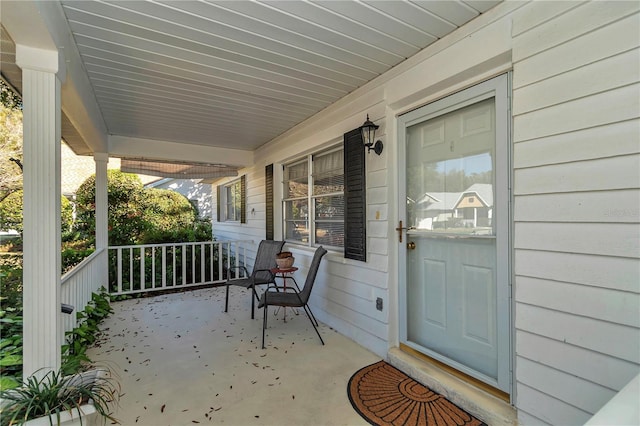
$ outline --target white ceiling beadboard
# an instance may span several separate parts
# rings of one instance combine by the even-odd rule
[[[97,1],[61,0],[62,6],[108,130],[113,135],[252,150],[281,134],[497,4],[500,0],[492,1],[237,1]]]

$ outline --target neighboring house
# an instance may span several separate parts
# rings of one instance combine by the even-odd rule
[[[89,156],[84,156],[76,155],[70,147],[62,141],[61,146],[61,191],[64,196],[73,201],[78,188],[86,179],[95,174],[95,162],[93,158]],[[119,159],[115,158],[111,158],[108,163],[107,169],[119,169],[120,165]]]
[[[474,184],[462,192],[434,192],[426,193],[416,201],[414,211],[416,215],[415,219],[408,222],[418,229],[425,229],[432,230],[449,228],[447,222],[453,220],[457,228],[466,228],[491,227],[491,221],[493,205],[493,189],[491,184]]]
[[[177,192],[185,196],[198,210],[200,218],[212,217],[212,193],[210,184],[201,183],[201,179],[184,179],[162,178],[148,183],[144,186],[151,188],[166,189]]]
[[[225,160],[250,157],[234,177],[216,181],[213,233],[220,239],[238,240],[285,239],[304,275],[315,246],[323,245],[330,250],[322,264],[310,303],[317,318],[385,359],[396,360],[406,352],[424,359],[411,372],[454,370],[462,382],[487,390],[517,415],[520,424],[583,424],[640,373],[640,3],[636,1],[504,1],[420,51],[244,157],[241,150],[227,149]],[[96,158],[99,171],[109,155],[152,153],[165,159],[199,156],[204,163],[220,161],[201,145],[146,140],[97,132],[104,150]],[[490,169],[492,190],[489,196],[480,179],[464,185],[439,164],[463,159],[464,180]],[[432,224],[455,217],[484,229],[478,236],[437,231]],[[359,129],[367,116],[375,123],[384,148],[379,155],[364,148]],[[33,297],[44,304],[55,287],[35,282]],[[459,387],[441,383],[447,396],[457,395]],[[56,334],[55,324],[48,330],[37,330],[44,336]],[[34,71],[53,81],[56,72]],[[477,168],[477,155],[492,160]],[[55,271],[54,256],[44,265]],[[422,230],[410,228],[429,218]]]

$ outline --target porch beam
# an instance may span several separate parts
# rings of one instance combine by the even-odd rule
[[[202,163],[209,163],[224,164],[240,168],[252,165],[254,157],[253,151],[217,147],[192,144],[188,146],[182,143],[111,135],[109,139],[109,152],[112,157],[118,157],[134,159],[159,160],[167,160]]]
[[[22,69],[23,83],[23,141],[24,172],[23,294],[23,378],[34,374],[41,377],[51,370],[57,370],[61,363],[61,351],[62,327],[60,315],[61,241],[61,181],[60,170],[61,120],[61,82],[64,78],[64,62],[57,50],[47,50],[16,44],[16,64]]]

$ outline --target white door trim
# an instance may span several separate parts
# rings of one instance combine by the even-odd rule
[[[509,74],[504,74],[404,114],[397,118],[397,130],[398,152],[397,162],[398,172],[398,217],[405,222],[407,217],[406,200],[406,162],[406,129],[410,126],[489,98],[494,97],[496,109],[496,130],[495,171],[496,187],[494,205],[495,214],[501,216],[501,220],[497,220],[496,236],[497,254],[497,279],[498,287],[497,296],[498,316],[497,333],[501,340],[498,351],[498,376],[496,380],[489,378],[458,365],[454,367],[513,395],[512,361],[513,357],[513,330],[511,276],[511,255],[512,251],[511,238],[512,221],[511,202],[511,176],[510,117]],[[412,346],[407,341],[407,317],[406,285],[407,273],[406,267],[407,249],[403,242],[398,249],[398,298],[399,342]]]

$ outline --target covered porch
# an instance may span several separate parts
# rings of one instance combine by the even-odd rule
[[[109,248],[107,163],[112,156],[135,162],[154,162],[223,167],[214,198],[220,207],[212,216],[217,240],[246,242],[243,263],[251,265],[260,239],[287,239],[303,278],[315,247],[327,241],[332,245],[321,269],[311,303],[328,345],[321,347],[300,316],[285,324],[272,321],[266,351],[257,350],[261,320],[250,321],[241,303],[249,297],[234,297],[235,309],[222,315],[217,288],[193,290],[136,301],[118,302],[118,312],[109,319],[109,336],[93,354],[119,368],[127,396],[117,416],[128,422],[205,422],[213,417],[229,423],[288,423],[287,417],[305,423],[295,410],[299,398],[309,411],[313,397],[345,416],[345,423],[359,420],[345,403],[344,384],[353,370],[383,357],[453,396],[464,394],[465,407],[489,424],[584,424],[640,372],[639,153],[639,7],[636,2],[450,1],[281,1],[2,1],[2,77],[22,95],[24,107],[24,375],[37,374],[60,367],[60,345],[74,318],[60,314],[60,303],[70,303],[80,311],[93,291],[109,283],[110,250],[133,253],[118,265],[117,292],[141,292],[143,288],[172,286],[174,278],[132,285],[134,272],[167,266],[134,258],[137,248]],[[465,239],[501,241],[500,268],[487,267],[483,298],[456,295],[449,311],[462,332],[455,336],[490,347],[492,372],[485,373],[453,355],[439,350],[430,339],[418,343],[407,333],[412,316],[437,328],[446,322],[409,312],[407,285],[435,284],[435,296],[414,298],[444,316],[448,285],[419,270],[434,259],[419,258],[416,280],[407,279],[413,230],[406,211],[410,186],[408,146],[425,153],[433,146],[455,158],[462,151],[435,125],[441,117],[487,100],[497,105],[486,114],[470,115],[461,133],[500,130],[490,143],[493,192],[483,231]],[[60,278],[60,138],[80,154],[94,157],[96,165],[96,252],[71,272]],[[311,369],[336,360],[335,375],[324,375],[322,396],[309,382],[302,396],[276,378],[286,363]],[[253,388],[252,372],[261,384],[281,391],[262,395],[274,405],[247,402],[250,412],[231,402]],[[366,149],[358,131],[365,119],[376,127],[381,149]],[[181,284],[220,284],[222,275],[201,273],[202,282],[186,282],[198,274],[181,263]],[[409,365],[399,352],[401,347],[417,347],[433,360]],[[428,159],[416,156],[415,182],[426,185],[430,171]],[[196,383],[192,403],[167,400],[170,390],[191,395],[182,379]],[[241,214],[230,213],[236,198],[220,196],[226,191],[242,198]],[[356,203],[339,201],[356,181]],[[356,244],[345,243],[346,221],[356,232]],[[230,357],[233,368],[221,373],[214,362]],[[313,193],[316,166],[326,184]],[[474,282],[480,268],[473,264],[464,278]],[[358,161],[339,166],[346,154],[358,154]],[[422,139],[406,140],[412,125]],[[199,333],[183,328],[185,317]],[[480,413],[502,413],[495,421]],[[486,327],[476,335],[467,325]],[[422,109],[416,123],[405,121]],[[472,186],[465,184],[454,190],[461,194]],[[208,389],[218,379],[221,391]],[[636,408],[626,404],[625,416]]]
[[[352,407],[347,396],[347,380],[359,369],[377,361],[381,358],[322,323],[319,330],[326,343],[323,347],[304,314],[296,315],[288,311],[286,324],[280,311],[276,316],[271,309],[265,349],[261,349],[262,313],[250,320],[249,293],[238,286],[231,289],[229,312],[224,313],[225,287],[212,287],[113,303],[115,311],[103,324],[104,336],[88,355],[100,365],[108,366],[117,376],[124,394],[113,414],[123,425],[215,424],[243,425],[258,424],[287,425],[345,425],[368,424]]]
[[[6,1],[2,7],[2,77],[22,95],[24,110],[24,375],[41,374],[60,365],[59,345],[75,320],[60,315],[59,306],[64,302],[82,311],[92,292],[109,283],[107,164],[111,156],[135,163],[155,162],[198,165],[224,170],[217,177],[235,176],[282,162],[279,140],[311,125],[313,116],[332,122],[338,119],[334,112],[322,114],[330,104],[349,111],[349,95],[380,97],[379,83],[367,88],[367,84],[428,46],[494,7],[499,1],[444,5],[419,2],[396,8],[382,2],[376,7],[357,2],[319,4],[288,2],[278,4],[239,2],[179,2],[175,4],[78,2]],[[389,215],[379,201],[367,243],[365,211],[360,211],[359,262],[345,260],[341,229],[332,241],[331,274],[320,273],[320,294],[333,306],[322,306],[318,318],[384,357],[389,347],[389,316],[394,297],[389,291],[389,263],[386,249]],[[77,154],[92,156],[96,163],[95,218],[96,252],[63,278],[58,275],[60,260],[60,156],[59,141],[62,137]],[[288,238],[283,212],[269,213],[254,175],[245,196],[247,222],[215,218],[214,235],[221,241],[250,241],[242,262],[250,265],[257,242],[264,238]],[[379,181],[389,160],[378,152],[368,157],[373,182]],[[368,112],[358,106],[359,111],[336,128],[340,133],[359,126]],[[272,190],[281,198],[282,171],[274,167]],[[347,289],[349,302],[341,302],[329,282],[338,282]],[[319,143],[304,137],[295,149],[299,156]],[[313,246],[300,239],[305,247],[293,248],[303,265]],[[341,139],[321,134],[320,145],[334,144]],[[148,267],[141,255],[141,264],[130,262],[129,273]],[[350,279],[362,265],[365,284]],[[115,293],[137,291],[123,289],[120,274]],[[128,264],[118,257],[117,274]],[[382,107],[376,106],[374,119],[381,120]],[[221,274],[201,282],[221,282]],[[419,22],[429,22],[431,29],[421,28]],[[367,168],[363,155],[359,168]],[[340,210],[330,206],[328,214]]]

